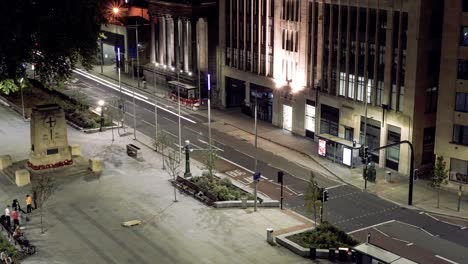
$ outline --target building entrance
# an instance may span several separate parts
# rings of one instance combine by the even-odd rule
[[[240,107],[244,101],[245,99],[245,83],[244,81],[232,78],[226,77],[225,81],[226,85],[226,106],[227,108],[236,107]]]
[[[266,121],[272,123],[272,117],[273,93],[272,89],[262,86],[251,83],[250,86],[250,110],[251,116],[254,116],[256,98],[257,102],[258,106],[257,111],[258,116],[256,117],[261,120]]]

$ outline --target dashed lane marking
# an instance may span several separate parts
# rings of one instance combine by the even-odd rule
[[[383,225],[391,223],[397,221],[395,220],[391,220],[389,221],[384,222],[377,224],[373,225],[362,228],[349,232],[347,233],[350,234],[356,233],[367,229],[368,229]]]
[[[460,263],[451,260],[447,258],[443,257],[439,255],[435,255],[435,257],[445,261],[452,264],[458,264]]]

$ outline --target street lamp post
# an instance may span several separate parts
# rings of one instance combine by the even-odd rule
[[[191,172],[190,171],[190,150],[191,152],[190,146],[190,142],[189,140],[185,140],[185,160],[186,158],[185,170],[184,177],[187,178],[192,176]]]
[[[211,81],[210,74],[207,75],[208,87],[208,121],[209,145],[209,153],[210,151],[209,158],[210,166],[213,166],[212,161],[212,145],[211,126],[211,101],[210,103],[211,97]]]
[[[255,154],[254,167],[254,171],[257,175],[258,171],[258,150],[257,139],[258,135],[257,118],[257,107],[258,109],[257,100],[257,91],[255,94],[255,106],[254,111],[255,119],[254,117],[255,123],[254,127],[255,133],[255,138],[254,142],[255,146]],[[257,194],[258,180],[260,179],[254,179],[254,212],[258,211],[257,210]]]
[[[136,20],[135,24],[135,28],[136,44],[136,52],[137,68],[137,86],[140,87],[140,83],[139,70],[139,58],[138,41],[138,23]]]
[[[154,98],[155,104],[154,102],[155,110],[155,140],[157,140],[158,136],[158,117],[157,100],[157,93],[156,76],[156,63],[154,66],[153,80],[154,82]],[[157,152],[157,149],[156,150]]]
[[[180,85],[179,81],[180,81],[179,77],[180,73],[179,75],[180,70],[178,68],[177,71],[177,90],[178,96],[177,94],[178,100],[178,134],[179,158],[179,163],[181,160],[182,151],[181,138],[181,106],[180,89]]]
[[[104,125],[104,104],[105,104],[104,100],[99,100],[98,103],[99,107],[96,108],[97,111],[100,112],[100,127],[99,131],[101,132],[103,131],[102,129]]]
[[[19,82],[20,82],[19,88],[20,90],[21,99],[22,109],[22,115],[23,119],[27,119],[25,117],[24,99],[23,94],[23,84],[22,86],[24,79],[25,78],[21,78]]]

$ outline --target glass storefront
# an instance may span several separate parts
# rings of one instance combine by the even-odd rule
[[[450,160],[450,168],[449,177],[450,181],[452,181],[460,183],[468,184],[468,161],[452,158]]]

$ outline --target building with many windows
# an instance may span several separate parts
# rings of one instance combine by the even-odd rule
[[[442,52],[440,70],[440,85],[441,91],[438,101],[439,107],[437,115],[436,154],[444,157],[449,169],[450,180],[456,182],[468,183],[468,1],[458,0],[447,0],[445,2],[443,30]]]
[[[223,54],[220,58],[220,103],[227,108],[239,107],[239,111],[252,115],[255,104],[258,104],[258,118],[297,134],[310,137],[320,141],[322,148],[321,154],[350,166],[359,165],[358,161],[349,150],[358,143],[368,145],[372,153],[372,159],[382,167],[387,167],[405,174],[409,173],[409,148],[406,144],[374,152],[375,148],[408,139],[414,146],[416,168],[433,163],[441,42],[444,0],[326,0],[219,0],[219,47]]]

